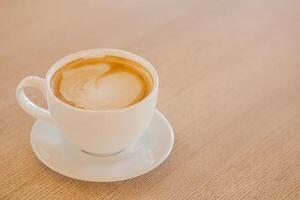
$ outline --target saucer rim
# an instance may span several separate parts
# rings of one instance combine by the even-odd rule
[[[174,131],[170,123],[166,117],[157,109],[156,108],[154,116],[155,118],[155,114],[159,115],[159,116],[164,122],[167,125],[170,139],[169,144],[170,142],[170,147],[169,147],[167,152],[160,158],[158,162],[157,162],[152,166],[148,169],[142,172],[136,174],[132,176],[124,177],[123,177],[119,179],[113,179],[101,180],[91,179],[83,177],[79,177],[73,176],[68,173],[64,173],[68,170],[63,170],[57,169],[50,164],[46,162],[40,154],[33,142],[33,129],[40,123],[46,123],[39,120],[36,120],[33,125],[31,130],[30,141],[31,146],[34,153],[38,159],[40,161],[47,167],[57,173],[63,176],[77,180],[89,182],[112,182],[123,181],[137,177],[141,176],[153,170],[163,163],[168,157],[170,154],[173,148],[174,144]],[[55,125],[50,125],[53,126]]]

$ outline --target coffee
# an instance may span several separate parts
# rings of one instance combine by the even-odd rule
[[[153,85],[153,80],[149,71],[142,65],[132,60],[118,56],[106,55],[107,56],[92,58],[80,58],[66,64],[57,71],[52,78],[51,85],[54,95],[64,102],[74,107],[91,110],[109,110],[125,108],[142,100],[151,92]]]

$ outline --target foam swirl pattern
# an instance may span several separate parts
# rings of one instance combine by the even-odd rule
[[[72,106],[83,109],[96,110],[108,110],[124,108],[140,101],[148,95],[152,88],[153,81],[149,72],[142,66],[138,63],[124,58],[109,55],[102,58],[92,58],[86,59],[80,58],[65,65],[55,73],[52,79],[52,89],[54,93],[59,99]]]

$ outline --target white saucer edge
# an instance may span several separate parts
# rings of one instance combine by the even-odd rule
[[[168,157],[170,154],[173,148],[174,142],[174,131],[171,125],[165,116],[157,109],[156,108],[155,113],[158,114],[166,123],[166,124],[170,130],[171,134],[170,147],[168,151],[159,162],[155,163],[152,167],[145,171],[134,175],[134,176],[123,178],[116,180],[108,180],[102,181],[90,180],[82,178],[79,178],[69,175],[69,173],[64,171],[65,170],[58,170],[53,168],[50,164],[46,163],[36,148],[33,142],[32,134],[31,133],[30,140],[31,146],[34,153],[41,162],[47,167],[57,173],[63,176],[77,180],[81,181],[90,182],[101,183],[99,182],[105,183],[121,181],[123,181],[138,177],[148,173],[149,172],[153,170],[163,163]],[[38,120],[36,120],[33,125],[31,131],[32,133],[32,131],[37,124],[38,122]]]

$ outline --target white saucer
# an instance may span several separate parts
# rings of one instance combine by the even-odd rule
[[[149,127],[137,144],[116,155],[108,157],[102,157],[90,155],[85,153],[73,146],[65,140],[60,132],[56,127],[40,121],[36,121],[31,132],[31,144],[34,152],[39,159],[47,166],[51,169],[61,174],[76,179],[97,182],[105,182],[118,181],[132,178],[146,173],[158,166],[165,160],[171,151],[173,145],[174,137],[172,127],[164,116],[157,110]]]

